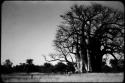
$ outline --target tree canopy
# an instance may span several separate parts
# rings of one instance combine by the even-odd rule
[[[91,3],[93,4],[91,6],[77,5],[73,5],[70,9],[70,10],[66,12],[62,15],[60,15],[63,20],[63,21],[58,27],[55,40],[54,39],[54,44],[56,48],[64,57],[67,63],[69,63],[68,57],[71,56],[69,57],[75,58],[75,62],[77,66],[76,66],[79,72],[90,71],[101,71],[102,56],[107,53],[110,53],[117,61],[117,59],[113,53],[118,52],[116,53],[124,52],[124,12],[105,6],[95,3]],[[98,68],[95,66],[98,65]],[[75,57],[73,56],[71,55],[75,55]]]

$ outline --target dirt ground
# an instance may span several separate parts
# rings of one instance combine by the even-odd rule
[[[15,74],[3,75],[2,74],[2,78],[3,82],[123,82],[124,77],[124,73],[91,73],[75,74],[70,74],[72,75],[64,74],[51,74],[35,73],[30,74],[20,73],[13,73]]]

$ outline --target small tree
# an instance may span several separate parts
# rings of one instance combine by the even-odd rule
[[[46,73],[52,73],[53,71],[53,65],[50,63],[44,63],[43,68],[44,68],[43,72]]]
[[[61,62],[60,62],[56,64],[54,70],[56,72],[65,73],[67,70],[67,65]]]
[[[4,63],[1,67],[2,73],[11,73],[13,71],[12,68],[13,63],[8,59],[6,59]]]
[[[33,60],[34,59],[27,59],[26,62],[27,64],[26,65],[27,73],[29,73],[33,71],[33,65],[34,67]]]

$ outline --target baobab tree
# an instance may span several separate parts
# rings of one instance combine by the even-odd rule
[[[62,15],[60,15],[61,17],[64,21],[59,26],[57,32],[56,37],[54,41],[54,45],[60,53],[64,56],[66,61],[69,60],[65,57],[70,56],[74,58],[75,58],[75,62],[79,72],[81,73],[85,71],[85,72],[89,72],[97,70],[97,71],[101,71],[101,62],[103,54],[107,53],[108,52],[107,49],[108,49],[112,50],[110,52],[115,59],[116,58],[113,54],[114,51],[118,49],[121,45],[119,44],[116,45],[114,42],[121,37],[123,38],[124,36],[124,12],[119,11],[115,9],[95,3],[91,3],[93,4],[90,6],[78,5],[74,5],[70,8],[71,9]],[[121,48],[123,51],[124,43],[123,45],[124,40],[122,38],[122,46]],[[104,49],[102,50],[101,48],[103,45]],[[112,42],[111,44],[109,41],[110,39]],[[98,65],[98,68],[95,66]],[[120,36],[117,35],[121,34],[120,35]],[[110,35],[111,37],[111,38],[109,37]],[[75,57],[72,56],[74,55]]]

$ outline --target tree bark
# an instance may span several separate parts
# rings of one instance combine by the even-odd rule
[[[87,67],[87,72],[91,72],[92,71],[91,64],[91,63],[89,51],[87,48],[87,62],[88,60]]]
[[[86,40],[85,38],[86,47],[86,51],[87,59],[87,72],[91,72],[92,71],[91,62],[89,50],[90,50],[89,47],[89,38],[88,36]]]
[[[81,58],[79,53],[77,48],[76,60],[76,72],[80,73],[84,72],[82,70],[83,65],[81,64],[83,63],[82,58]]]

